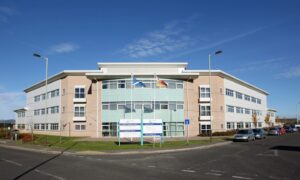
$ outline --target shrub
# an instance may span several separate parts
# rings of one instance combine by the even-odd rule
[[[23,133],[19,135],[19,139],[23,140],[21,141],[24,142],[31,142],[32,140],[32,135],[29,133]],[[35,137],[37,136],[33,135],[33,141],[37,138]]]
[[[217,132],[213,132],[213,134],[211,135],[216,136],[231,136],[235,134],[236,132],[236,130],[228,130],[230,131]]]

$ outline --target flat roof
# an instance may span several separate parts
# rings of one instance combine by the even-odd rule
[[[117,66],[121,67],[125,67],[129,66],[133,67],[150,66],[155,66],[162,67],[160,66],[167,67],[181,67],[185,68],[189,65],[188,64],[187,62],[99,62],[97,63],[99,68],[112,67],[117,67]]]
[[[267,95],[269,95],[270,94],[266,91],[253,85],[238,78],[221,70],[211,70],[212,75],[219,75],[223,77],[228,79],[233,80],[239,83],[255,90]],[[209,70],[186,70],[182,72],[191,73],[197,73],[195,72],[199,73],[200,77],[202,75],[209,75]]]

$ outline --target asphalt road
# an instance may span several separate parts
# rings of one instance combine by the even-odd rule
[[[247,143],[234,143],[227,145],[208,149],[160,154],[145,155],[91,156],[59,155],[50,155],[31,152],[0,148],[0,180],[9,179],[58,179],[62,180],[67,179],[107,179],[111,180],[130,179],[220,179],[260,179],[264,180],[269,179],[300,179],[300,132],[277,137],[269,137],[265,140],[259,140]]]

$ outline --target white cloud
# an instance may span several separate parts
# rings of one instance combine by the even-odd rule
[[[0,6],[0,23],[7,23],[10,16],[12,16],[18,14],[18,12],[14,9],[4,6]]]
[[[166,53],[175,51],[176,50],[183,49],[193,44],[193,39],[189,36],[185,34],[189,27],[192,23],[194,16],[185,20],[171,22],[165,25],[162,29],[158,30],[148,33],[144,36],[126,45],[121,51],[130,57],[135,58],[140,58],[153,56]]]
[[[298,67],[294,67],[289,69],[284,72],[279,74],[280,77],[289,79],[292,78],[296,78],[300,77],[300,66],[296,66]]]
[[[17,108],[24,107],[25,103],[25,94],[22,92],[6,92],[4,93],[0,93],[0,119],[6,119],[15,118],[15,116],[13,110],[15,110]]]
[[[66,53],[74,51],[78,49],[80,47],[76,44],[72,43],[59,43],[61,44],[57,44],[50,47],[49,50],[50,53]]]

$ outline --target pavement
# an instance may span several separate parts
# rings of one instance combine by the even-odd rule
[[[243,142],[235,143],[203,149],[193,149],[185,151],[150,154],[131,154],[115,156],[111,155],[91,155],[61,154],[45,154],[41,153],[0,147],[0,165],[1,169],[0,180],[13,179],[57,179],[61,180],[70,179],[108,179],[112,180],[121,179],[198,179],[260,179],[264,180],[269,179],[295,179],[299,179],[300,175],[300,132],[277,137],[268,137],[264,140],[259,140],[252,142]]]

